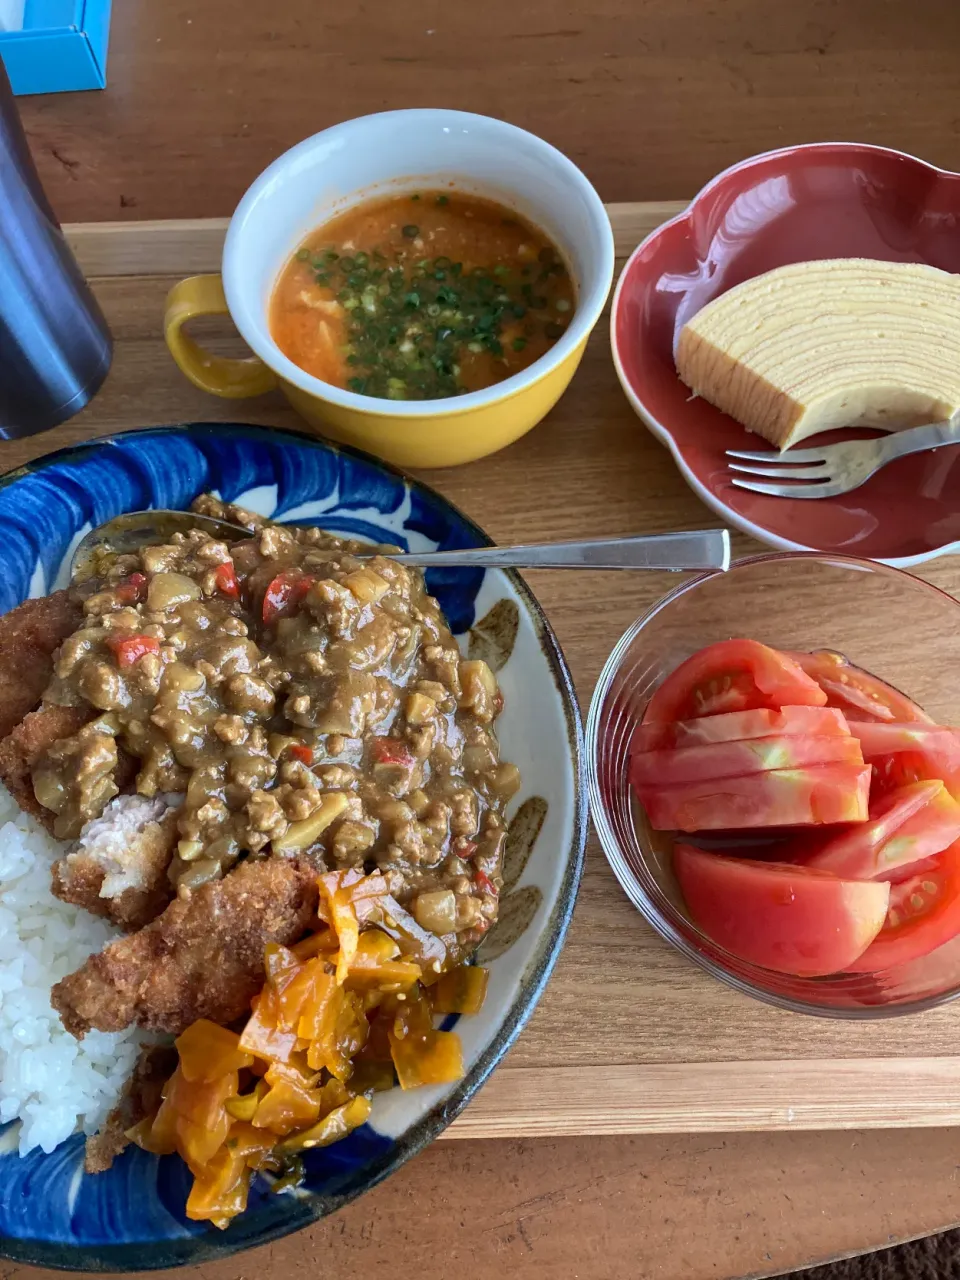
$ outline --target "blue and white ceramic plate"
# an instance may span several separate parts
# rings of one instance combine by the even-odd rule
[[[500,922],[484,941],[481,958],[490,970],[489,994],[481,1014],[458,1021],[468,1073],[459,1084],[377,1095],[369,1123],[333,1147],[309,1153],[305,1186],[274,1195],[265,1184],[255,1186],[248,1210],[224,1232],[183,1217],[190,1176],[178,1157],[156,1158],[133,1148],[105,1175],[83,1173],[83,1138],[78,1134],[47,1157],[38,1151],[19,1159],[10,1129],[0,1131],[0,1255],[20,1261],[77,1270],[128,1271],[202,1262],[280,1237],[334,1211],[399,1167],[453,1120],[507,1050],[536,1004],[563,942],[581,874],[586,825],[579,714],[569,674],[551,629],[526,585],[512,572],[444,570],[428,573],[428,583],[464,647],[495,665],[506,705],[498,727],[504,757],[519,765],[524,782],[513,806]],[[86,531],[121,512],[152,507],[185,508],[199,492],[209,491],[280,520],[316,524],[335,533],[399,544],[408,549],[458,548],[490,542],[476,525],[432,490],[369,457],[294,433],[243,425],[197,424],[121,434],[49,456],[0,480],[0,612],[64,584],[71,551]]]

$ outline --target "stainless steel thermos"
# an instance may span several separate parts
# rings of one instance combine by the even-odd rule
[[[98,390],[109,368],[113,346],[107,324],[68,246],[40,184],[3,65],[0,60],[0,439],[21,437],[48,429],[77,413]]]

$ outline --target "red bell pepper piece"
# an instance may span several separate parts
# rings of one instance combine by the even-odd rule
[[[148,654],[160,654],[160,641],[153,637],[139,634],[132,635],[119,635],[108,637],[106,642],[116,658],[118,666],[122,669],[129,669]]]

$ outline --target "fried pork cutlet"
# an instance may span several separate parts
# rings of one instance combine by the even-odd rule
[[[158,917],[175,894],[167,874],[177,841],[177,807],[164,797],[148,798],[137,795],[115,796],[101,816],[85,825],[75,848],[53,866],[52,889],[56,897],[107,918],[127,932],[138,930]]]
[[[0,618],[0,738],[5,738],[40,701],[53,674],[53,654],[62,642],[78,628],[83,620],[83,607],[66,591],[58,591],[49,596],[28,600]]]
[[[221,880],[205,884],[185,898],[175,899],[155,921],[135,934],[117,940],[53,987],[50,999],[68,1031],[80,1038],[89,1030],[118,1031],[134,1023],[148,1030],[177,1034],[202,1017],[226,1025],[248,1012],[250,1001],[264,983],[264,948],[268,942],[293,943],[306,931],[318,901],[316,871],[307,863],[273,857],[241,863]]]
[[[46,750],[55,742],[76,733],[97,714],[90,706],[74,707],[45,704],[37,710],[29,712],[17,726],[0,742],[0,781],[5,785],[21,809],[35,817],[51,833],[56,815],[41,805],[34,794],[31,770]]]
[[[99,1132],[85,1140],[85,1168],[88,1173],[94,1174],[106,1171],[112,1166],[114,1159],[131,1143],[126,1131],[148,1116],[153,1116],[160,1106],[162,1088],[177,1065],[177,1052],[173,1046],[150,1046],[143,1049],[118,1105],[111,1111]]]

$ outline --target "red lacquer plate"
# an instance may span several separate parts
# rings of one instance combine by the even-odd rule
[[[812,501],[769,497],[733,487],[725,449],[764,449],[766,443],[705,401],[693,397],[675,373],[673,354],[678,333],[688,318],[715,297],[744,280],[789,263],[845,256],[920,262],[960,273],[960,174],[944,171],[898,151],[854,143],[826,143],[797,146],[753,157],[723,172],[703,189],[684,213],[656,230],[635,251],[623,269],[614,297],[611,325],[612,353],[620,381],[635,411],[672,452],[683,475],[699,497],[730,523],[777,549],[835,551],[908,567],[960,548],[960,447],[919,454],[891,463],[859,489],[839,498]],[[818,444],[850,437],[853,433],[834,432],[817,437]]]

